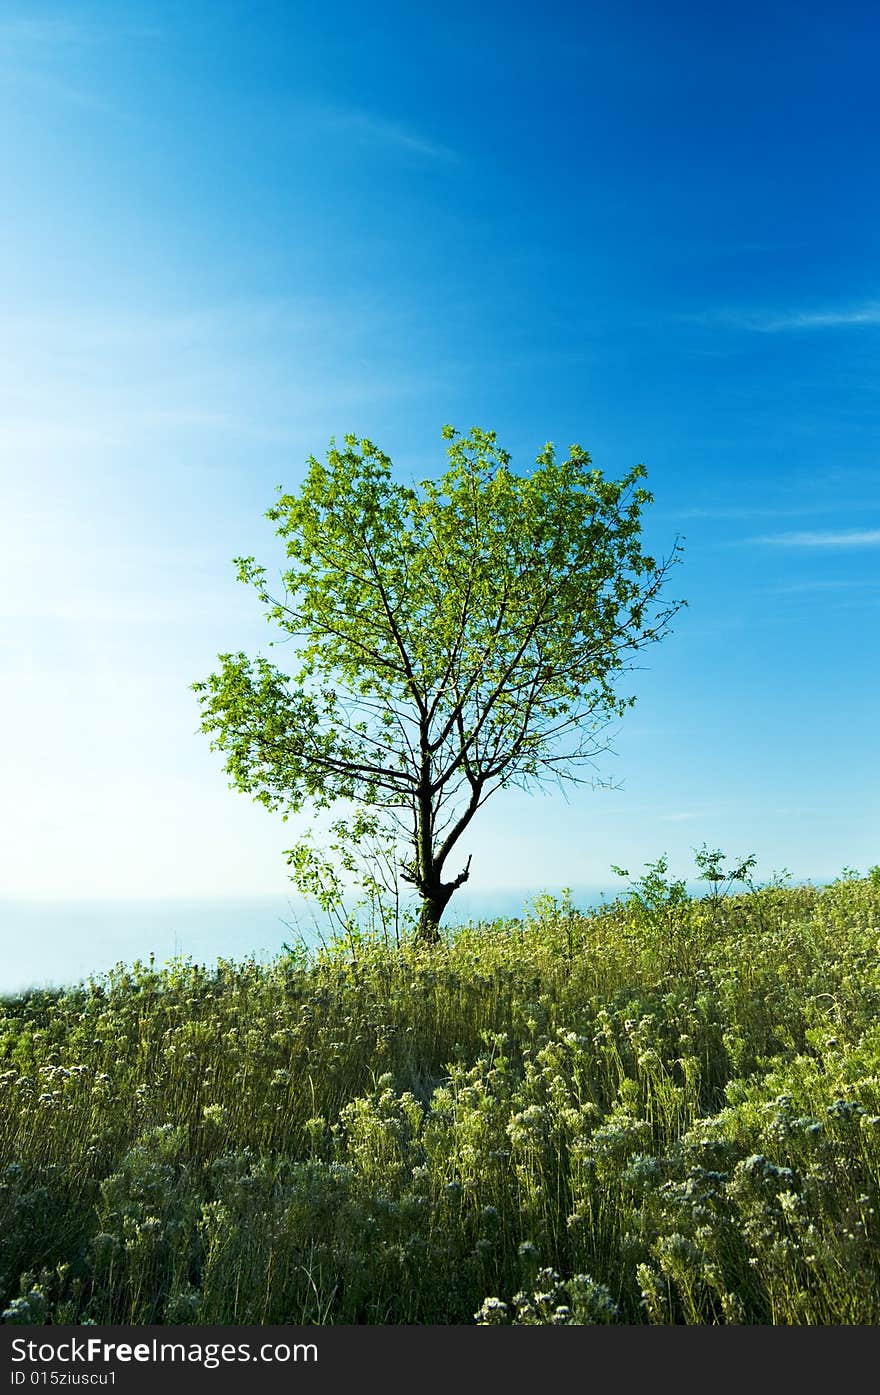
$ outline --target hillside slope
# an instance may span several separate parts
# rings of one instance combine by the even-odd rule
[[[431,950],[366,942],[273,963],[123,967],[64,994],[37,993],[0,1004],[0,1304],[5,1322],[188,1323],[470,1323],[474,1322],[880,1324],[880,874],[844,880],[824,889],[771,887],[718,901],[632,896],[588,916],[545,898],[528,919],[459,930]]]

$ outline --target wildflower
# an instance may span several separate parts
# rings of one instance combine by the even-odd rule
[[[40,1324],[45,1320],[46,1302],[45,1294],[38,1288],[32,1288],[27,1294],[13,1299],[11,1304],[0,1315],[0,1322],[9,1324],[22,1325]]]
[[[833,1117],[848,1121],[867,1112],[855,1101],[851,1100],[837,1099],[827,1108],[827,1113]]]
[[[484,1299],[480,1308],[474,1315],[475,1320],[478,1325],[500,1325],[508,1322],[508,1305],[494,1295]]]
[[[616,1321],[621,1315],[606,1285],[596,1282],[589,1274],[581,1273],[576,1275],[565,1285],[580,1321],[586,1325]]]

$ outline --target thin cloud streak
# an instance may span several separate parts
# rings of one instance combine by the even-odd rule
[[[715,521],[745,521],[763,519],[789,519],[840,512],[852,512],[859,505],[851,500],[836,502],[824,502],[807,505],[777,507],[743,506],[694,507],[657,511],[654,516],[681,520],[696,519]],[[874,500],[864,507],[875,507]]]
[[[430,375],[392,354],[384,363],[370,358],[370,346],[379,339],[392,344],[413,337],[409,312],[381,309],[367,296],[350,306],[344,333],[334,302],[320,299],[270,302],[260,299],[153,311],[72,306],[47,314],[8,316],[2,321],[2,339],[16,346],[15,360],[0,383],[0,461],[25,453],[119,449],[146,435],[236,437],[255,443],[289,445],[318,429],[323,437],[328,417],[413,397],[440,382],[440,365]],[[285,358],[296,367],[280,376],[272,365]]]
[[[0,19],[0,50],[47,50],[99,44],[120,39],[151,39],[159,36],[160,31],[156,26],[129,22],[96,23],[86,18],[59,15],[38,17],[26,14]]]
[[[852,578],[854,579],[818,579],[800,582],[783,584],[770,588],[773,594],[782,595],[796,595],[820,593],[842,593],[875,592],[880,590],[880,579]]]
[[[70,62],[72,56],[123,43],[128,44],[157,39],[161,33],[157,29],[124,21],[110,24],[98,24],[81,17],[19,15],[0,19],[0,76],[5,87],[30,90],[49,102],[57,102],[130,123],[130,116],[116,104],[109,102],[88,86],[59,74],[59,65]]]
[[[785,332],[872,326],[880,326],[880,301],[868,301],[850,308],[813,311],[737,310],[722,310],[684,317],[695,322],[767,334]]]
[[[788,330],[833,328],[868,325],[880,325],[880,302],[871,302],[849,310],[813,312],[796,312],[767,318],[763,323],[759,321],[755,326],[759,331],[770,333]]]
[[[427,139],[420,132],[396,122],[356,108],[334,107],[314,108],[310,114],[313,120],[328,130],[353,137],[363,143],[381,147],[392,148],[436,162],[459,163],[461,158],[454,150],[444,144]]]
[[[880,528],[867,530],[829,531],[805,531],[762,536],[751,540],[755,543],[772,546],[803,548],[837,548],[880,547]]]
[[[36,18],[23,15],[4,19],[0,24],[0,49],[5,48],[39,47],[44,48],[86,43],[94,40],[100,34],[93,25],[69,18],[55,17]]]

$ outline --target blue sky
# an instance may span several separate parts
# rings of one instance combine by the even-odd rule
[[[269,631],[229,562],[238,553],[278,557],[265,513],[278,482],[296,488],[306,457],[349,429],[377,440],[409,477],[442,469],[441,424],[490,427],[525,468],[545,441],[581,442],[609,475],[644,461],[655,497],[648,537],[659,552],[683,534],[686,558],[673,583],[690,605],[631,681],[638,699],[603,770],[621,790],[537,799],[499,796],[473,828],[473,890],[607,884],[612,861],[636,868],[665,851],[683,876],[701,842],[818,880],[880,861],[877,707],[880,603],[880,293],[877,52],[880,18],[874,5],[478,5],[235,3],[42,5],[0,8],[0,315],[1,624],[2,628],[0,897],[56,900],[284,895],[290,830],[232,791],[202,735],[190,683],[208,672],[219,649],[265,649]]]

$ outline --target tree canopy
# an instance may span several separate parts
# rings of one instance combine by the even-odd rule
[[[448,469],[414,487],[395,478],[391,460],[371,442],[351,435],[330,444],[324,463],[312,456],[300,490],[280,493],[268,513],[287,555],[277,588],[253,557],[235,559],[240,580],[254,587],[271,621],[293,645],[287,668],[240,652],[219,655],[217,671],[197,684],[204,730],[224,754],[231,784],[286,816],[307,807],[317,811],[345,802],[359,810],[352,837],[379,826],[392,831],[400,846],[398,871],[420,897],[419,936],[434,940],[450,896],[469,876],[470,858],[450,872],[450,859],[477,812],[494,792],[515,784],[529,790],[549,780],[577,780],[607,745],[600,733],[636,699],[617,691],[616,682],[636,651],[663,638],[680,603],[663,599],[664,584],[681,551],[677,540],[662,561],[643,552],[642,512],[652,501],[641,464],[616,481],[605,478],[578,444],[561,457],[548,443],[529,472],[517,475],[494,433],[474,428],[466,436],[446,426]]]

